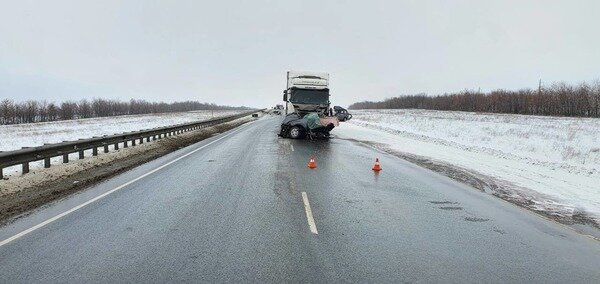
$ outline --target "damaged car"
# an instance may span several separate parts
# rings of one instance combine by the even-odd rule
[[[330,137],[330,131],[339,125],[339,121],[337,117],[320,116],[317,112],[311,112],[302,116],[295,112],[287,115],[282,122],[279,136],[286,138],[299,139],[303,138],[316,139],[326,139]]]

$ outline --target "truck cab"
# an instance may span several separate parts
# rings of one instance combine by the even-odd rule
[[[330,104],[329,95],[329,74],[320,72],[294,71],[287,71],[287,87],[284,91],[283,99],[285,102],[286,115],[295,112],[302,116],[310,112],[316,112],[320,114],[326,114],[329,109]]]

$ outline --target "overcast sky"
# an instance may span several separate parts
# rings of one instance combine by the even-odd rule
[[[242,1],[106,1],[50,1],[0,0],[0,97],[18,100],[43,99],[58,101],[98,97],[124,99],[137,98],[155,101],[197,100],[222,104],[261,107],[280,103],[287,70],[308,70],[330,72],[332,103],[346,106],[356,101],[381,99],[398,95],[425,92],[431,94],[481,88],[485,91],[499,88],[516,89],[527,87],[536,88],[539,78],[545,82],[562,81],[573,83],[600,79],[600,1],[505,1],[399,1],[268,1],[264,0]]]

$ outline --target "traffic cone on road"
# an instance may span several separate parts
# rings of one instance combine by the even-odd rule
[[[382,170],[381,166],[380,165],[379,160],[377,157],[374,165],[372,169],[373,171],[377,171],[377,172]]]
[[[317,167],[315,160],[315,158],[313,157],[311,157],[308,164],[308,168],[313,169]]]

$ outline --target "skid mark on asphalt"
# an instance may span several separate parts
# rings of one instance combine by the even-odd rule
[[[503,230],[498,228],[494,228],[493,231],[502,235],[506,234],[506,231]]]
[[[464,217],[465,222],[466,221],[473,222],[485,222],[490,220],[486,218],[472,217]]]
[[[283,190],[287,189],[289,194],[294,195],[297,193],[296,186],[296,177],[295,173],[293,169],[292,158],[293,145],[286,139],[279,139],[278,142],[279,146],[277,152],[278,156],[278,160],[276,168],[275,179],[274,191],[279,197]]]
[[[459,204],[459,202],[455,202],[449,201],[443,200],[445,201],[430,201],[428,202],[433,204],[440,205],[449,205],[447,206],[438,207],[439,209],[451,211],[459,211],[463,210],[463,207],[457,206],[451,206]],[[491,219],[472,216],[463,216],[463,220],[470,222],[486,222],[490,220]],[[470,215],[468,212],[466,213]]]
[[[446,201],[429,201],[429,203],[436,204],[458,204],[458,202]]]
[[[463,210],[463,208],[458,206],[442,206],[444,207],[439,207],[439,209],[446,210]]]

